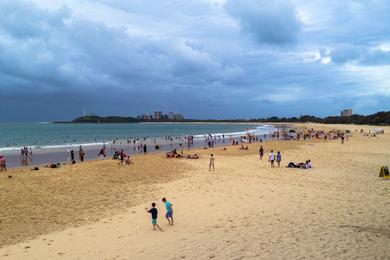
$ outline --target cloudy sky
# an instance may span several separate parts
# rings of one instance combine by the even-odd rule
[[[82,114],[83,110],[101,115],[135,115],[157,109],[181,112],[188,118],[250,118],[272,116],[296,116],[302,114],[322,116],[338,114],[341,109],[352,107],[355,113],[366,114],[390,109],[390,0],[273,0],[55,0],[0,0],[0,121],[38,121],[71,119]]]

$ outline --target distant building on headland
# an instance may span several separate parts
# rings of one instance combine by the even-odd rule
[[[174,120],[175,118],[175,113],[173,112],[169,112],[168,115],[167,114],[169,120]]]
[[[151,114],[147,113],[144,114],[139,116],[140,119],[147,120],[151,120],[153,117]]]
[[[174,116],[174,120],[179,121],[180,121],[184,120],[184,116],[181,114],[175,114]]]
[[[346,109],[342,111],[341,110],[340,116],[343,117],[347,117],[352,116],[352,109]]]
[[[151,114],[149,113],[142,114],[137,117],[139,119],[147,121],[161,121],[165,120],[170,121],[180,121],[184,120],[184,116],[181,114],[172,112],[168,112],[168,114],[164,114],[162,111],[158,110]]]
[[[157,110],[153,112],[155,113],[154,114],[153,119],[159,120],[163,119],[163,115],[162,111],[158,110]]]

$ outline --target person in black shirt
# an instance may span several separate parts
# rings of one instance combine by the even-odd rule
[[[147,147],[145,143],[143,146],[144,155],[147,155]]]
[[[154,203],[152,203],[152,208],[148,209],[149,208],[145,208],[146,211],[151,214],[152,220],[153,229],[156,230],[156,226],[160,231],[162,231],[161,227],[157,224],[158,210],[155,208],[156,204]]]
[[[261,146],[259,150],[259,152],[260,160],[261,160],[264,154],[264,150],[262,146]]]

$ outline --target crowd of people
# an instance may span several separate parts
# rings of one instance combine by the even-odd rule
[[[22,166],[27,165],[32,162],[33,158],[33,151],[31,147],[29,147],[29,148],[25,146],[21,148],[20,154],[20,158],[21,164]]]

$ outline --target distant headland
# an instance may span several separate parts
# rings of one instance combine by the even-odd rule
[[[365,115],[352,114],[337,116],[330,116],[323,118],[307,115],[302,115],[299,117],[292,117],[286,118],[272,117],[253,119],[186,119],[181,115],[178,117],[159,116],[157,119],[151,116],[146,117],[144,116],[133,117],[109,116],[104,117],[95,115],[86,115],[75,119],[71,121],[57,121],[53,123],[130,123],[153,122],[210,122],[233,123],[246,123],[250,122],[257,123],[264,123],[268,122],[273,123],[304,123],[308,122],[330,124],[339,124],[384,125],[390,125],[390,111],[382,111],[374,114],[363,116]]]

